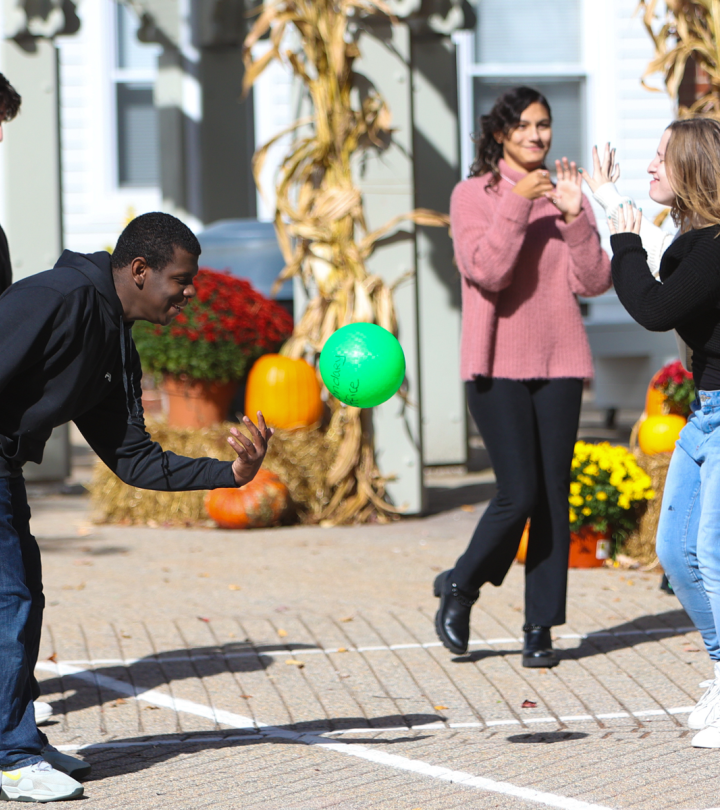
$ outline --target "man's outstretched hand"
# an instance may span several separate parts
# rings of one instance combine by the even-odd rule
[[[274,432],[272,428],[267,427],[262,414],[259,410],[257,414],[258,422],[257,427],[248,416],[243,416],[243,422],[250,431],[251,437],[247,437],[234,427],[230,429],[232,436],[228,437],[228,442],[233,448],[239,457],[233,462],[232,469],[237,486],[243,486],[252,480],[260,468],[266,454],[268,443]]]

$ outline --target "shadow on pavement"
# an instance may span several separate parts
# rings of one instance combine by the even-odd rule
[[[260,744],[303,745],[314,744],[312,739],[290,736],[295,734],[313,737],[341,728],[365,728],[380,732],[390,728],[397,733],[399,726],[407,726],[407,731],[412,732],[412,726],[441,722],[446,718],[439,715],[421,714],[379,716],[378,718],[336,718],[265,727],[261,729],[234,729],[218,731],[183,733],[125,738],[86,747],[77,753],[94,767],[89,782],[109,777],[139,772],[180,755],[187,755],[199,750],[205,751]],[[344,735],[323,737],[321,741],[347,744],[386,745],[426,740],[429,735],[414,734],[376,739],[364,735]]]
[[[280,644],[254,645],[247,641],[229,643],[225,645],[166,651],[128,663],[89,667],[78,674],[65,674],[40,681],[41,693],[45,695],[75,691],[69,696],[52,703],[56,713],[65,714],[109,703],[126,694],[113,689],[113,681],[134,687],[139,691],[144,691],[189,678],[203,678],[225,673],[238,674],[253,672],[266,669],[274,663],[274,657],[267,653],[285,651],[290,658],[295,650],[319,648],[310,644]]]
[[[577,647],[557,650],[559,660],[575,660],[629,648],[646,643],[674,637],[694,631],[693,624],[683,609],[678,609],[658,614],[651,614],[617,625],[588,634]],[[520,655],[521,649],[507,650],[494,648],[488,649],[473,650],[466,654],[452,659],[453,663],[472,663],[488,658],[509,655]]]

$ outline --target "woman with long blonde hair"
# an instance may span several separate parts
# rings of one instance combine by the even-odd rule
[[[653,278],[640,237],[642,214],[631,202],[622,206],[617,227],[610,218],[613,280],[618,297],[635,320],[651,331],[667,331],[674,328],[692,351],[692,368],[697,394],[690,417],[677,442],[666,480],[657,537],[657,553],[674,591],[701,634],[714,668],[714,677],[688,719],[689,727],[698,731],[692,742],[694,747],[720,748],[720,299],[720,123],[712,119],[698,118],[673,122],[664,132],[656,154],[647,171],[651,174],[650,197],[657,202],[668,205],[682,234],[665,250],[660,265],[660,281]]]

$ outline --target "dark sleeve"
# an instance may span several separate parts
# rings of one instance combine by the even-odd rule
[[[42,287],[20,288],[16,285],[0,298],[0,395],[17,373],[26,372],[37,363],[42,362],[45,352],[65,339],[67,322],[65,302],[62,295],[53,290]]]
[[[141,404],[141,372],[139,359],[133,345],[133,388],[128,398],[124,385],[117,385],[104,400],[74,421],[92,448],[107,466],[126,484],[150,490],[169,491],[201,490],[236,486],[231,463],[209,458],[191,459],[162,449],[157,442],[152,441],[145,428],[144,417]],[[129,416],[128,403],[133,409],[133,416]]]
[[[12,269],[8,243],[4,230],[0,226],[0,295],[12,284]]]
[[[709,238],[700,238],[670,276],[662,284],[652,276],[640,236],[632,233],[622,233],[611,236],[613,253],[612,266],[613,283],[618,297],[631,316],[640,324],[650,331],[667,331],[674,328],[689,317],[715,306],[720,294],[720,240]]]

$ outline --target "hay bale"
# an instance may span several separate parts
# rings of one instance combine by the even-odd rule
[[[317,427],[293,431],[277,431],[270,443],[264,466],[277,474],[289,489],[300,523],[317,523],[322,512],[330,500],[331,492],[326,482],[326,474],[336,454],[340,438]],[[204,508],[205,491],[185,492],[156,492],[129,486],[120,481],[102,462],[98,462],[94,470],[91,492],[96,522],[149,525],[214,526]],[[147,432],[165,449],[190,457],[210,457],[231,461],[237,456],[226,441],[230,427],[237,427],[247,434],[247,430],[235,423],[225,423],[200,429],[170,427],[163,419],[147,417]]]
[[[651,477],[652,487],[656,494],[654,499],[648,503],[644,512],[640,517],[636,531],[629,536],[623,545],[622,551],[629,556],[635,558],[645,565],[649,565],[657,560],[655,548],[657,530],[661,509],[663,491],[672,453],[664,453],[653,455],[647,455],[639,447],[637,438],[642,418],[634,425],[630,439],[630,448],[640,467]]]

